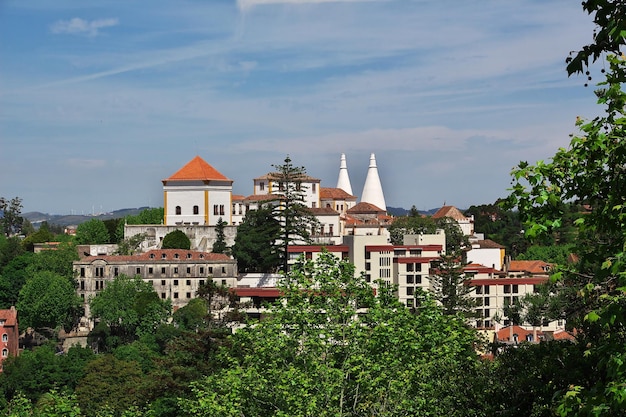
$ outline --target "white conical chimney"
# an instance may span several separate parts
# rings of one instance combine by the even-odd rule
[[[337,184],[337,188],[344,190],[348,194],[352,195],[352,190],[348,172],[346,159],[345,154],[341,153],[341,159],[339,175]]]
[[[382,188],[378,172],[374,153],[372,153],[370,157],[370,163],[361,199],[360,201],[372,204],[386,211],[386,205]]]

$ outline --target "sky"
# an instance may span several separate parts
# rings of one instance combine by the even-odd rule
[[[321,187],[336,187],[341,153],[345,152],[353,191],[358,198],[362,191],[371,153],[375,153],[387,206],[426,210],[446,204],[461,208],[490,203],[507,195],[511,169],[520,161],[547,160],[576,133],[575,117],[593,118],[600,110],[584,76],[567,77],[564,58],[592,40],[593,24],[578,2],[570,0],[179,0],[97,0],[5,0],[0,2],[0,196],[22,198],[23,212],[38,211],[54,214],[89,214],[144,206],[163,207],[162,181],[198,155],[234,182],[233,194],[251,195],[254,179],[269,172],[289,155],[295,165],[305,167],[308,174],[321,180]]]

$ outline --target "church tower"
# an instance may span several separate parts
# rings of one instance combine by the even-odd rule
[[[376,164],[375,154],[373,152],[370,157],[370,162],[364,188],[361,197],[361,202],[369,203],[385,211],[387,210],[383,192]]]
[[[337,184],[337,188],[341,189],[347,193],[353,195],[350,181],[348,172],[346,159],[345,154],[342,153],[341,156],[340,168],[338,180]]]

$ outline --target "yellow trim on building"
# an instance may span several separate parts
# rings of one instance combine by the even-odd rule
[[[204,193],[204,206],[205,204],[204,213],[204,217],[205,225],[208,225],[209,223],[209,194],[208,190],[205,190]]]
[[[167,219],[167,191],[164,191],[164,220],[163,218],[164,225],[166,225],[168,224]]]

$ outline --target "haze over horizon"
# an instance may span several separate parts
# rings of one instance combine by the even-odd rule
[[[252,194],[252,179],[270,171],[273,164],[281,164],[287,154],[325,187],[336,186],[340,154],[346,153],[353,191],[360,198],[371,153],[375,153],[387,206],[428,210],[446,203],[460,207],[490,203],[506,195],[510,169],[521,160],[549,159],[559,147],[567,146],[577,116],[593,118],[599,111],[592,88],[584,88],[585,76],[567,77],[564,61],[568,53],[591,41],[593,25],[578,3],[564,0],[545,2],[362,0],[297,0],[135,1],[106,0],[94,3],[71,0],[2,2],[0,9],[0,119],[0,196],[22,198],[24,210],[63,214],[163,205],[161,182],[198,154],[234,182],[234,194]]]

